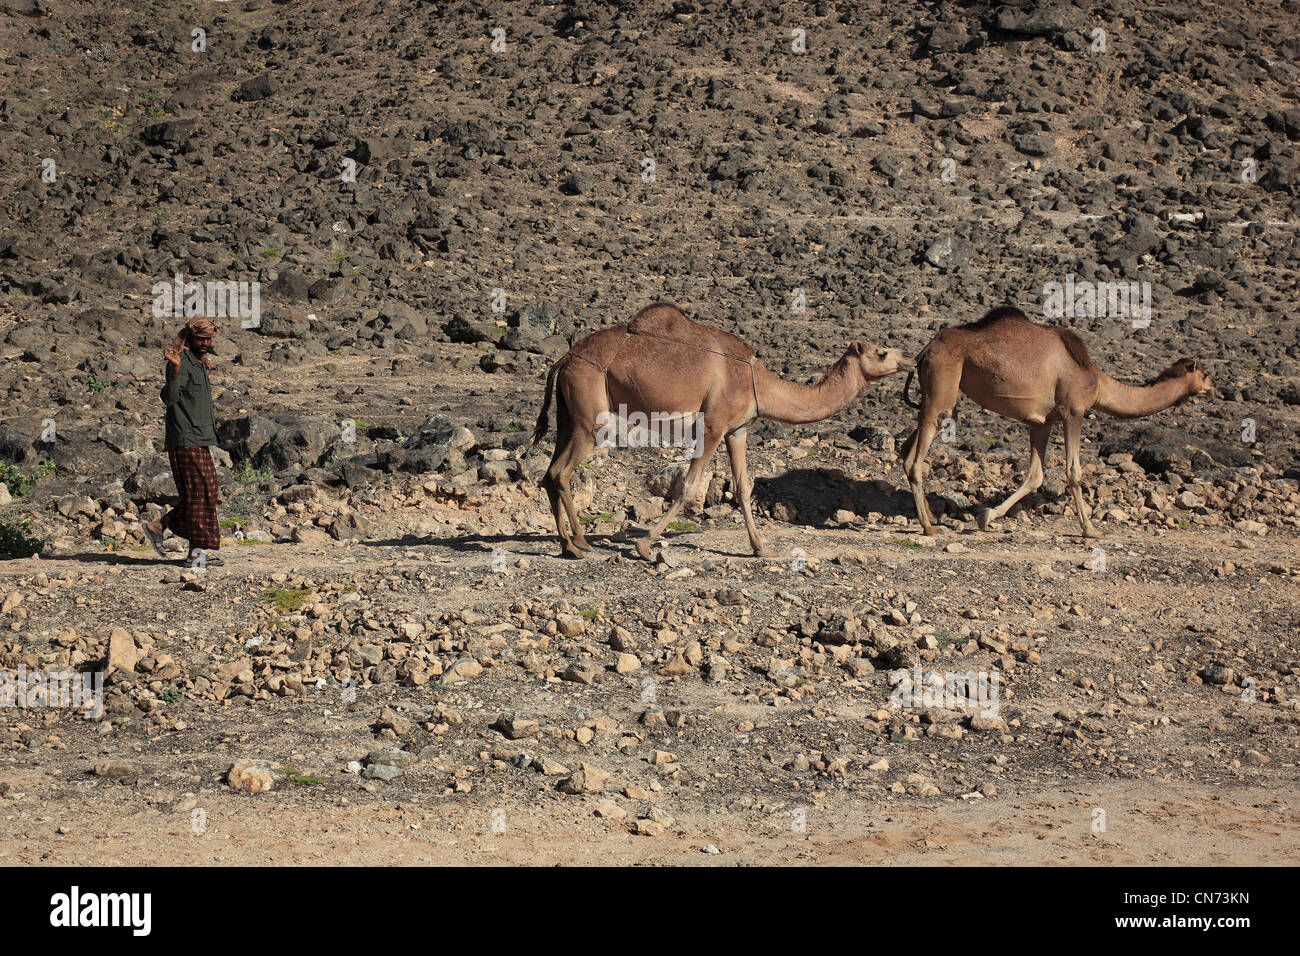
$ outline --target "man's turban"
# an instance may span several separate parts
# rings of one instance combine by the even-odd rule
[[[195,316],[189,319],[186,324],[178,333],[173,344],[173,348],[180,348],[191,343],[195,337],[213,337],[216,333],[216,326],[209,318]]]

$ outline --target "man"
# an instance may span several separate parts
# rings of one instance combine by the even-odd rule
[[[166,382],[160,393],[166,408],[166,447],[179,498],[179,506],[169,512],[159,521],[145,523],[143,527],[148,540],[160,557],[167,557],[160,546],[166,529],[189,541],[188,565],[199,568],[224,565],[220,557],[209,553],[220,549],[220,536],[216,508],[218,497],[217,476],[209,448],[217,443],[207,362],[216,328],[212,320],[196,317],[190,319],[178,334],[171,348],[165,350]]]

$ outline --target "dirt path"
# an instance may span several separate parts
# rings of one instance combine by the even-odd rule
[[[1091,553],[1063,516],[1000,534],[947,534],[934,543],[907,531],[777,528],[771,536],[783,550],[802,549],[810,571],[792,575],[787,564],[729,556],[745,546],[740,526],[681,534],[670,543],[676,569],[622,559],[630,546],[604,536],[594,560],[561,562],[547,536],[507,536],[511,574],[492,573],[492,542],[233,547],[229,566],[208,572],[202,593],[160,580],[161,565],[133,553],[7,563],[0,571],[0,592],[28,585],[37,571],[70,586],[46,589],[57,611],[40,634],[68,626],[165,629],[188,676],[204,672],[202,647],[224,659],[263,620],[260,592],[273,578],[356,581],[369,615],[470,617],[476,630],[510,634],[511,609],[561,590],[594,609],[592,631],[562,643],[558,663],[536,677],[503,660],[466,685],[361,684],[356,704],[343,706],[330,688],[288,697],[189,699],[101,724],[27,711],[0,772],[0,863],[475,863],[1034,863],[1193,864],[1294,863],[1300,855],[1295,715],[1289,702],[1248,702],[1191,678],[1228,639],[1241,674],[1294,665],[1294,645],[1277,631],[1296,605],[1293,539],[1216,533],[1117,531],[1105,539],[1106,573],[1085,569]],[[808,670],[787,696],[772,697],[769,651],[751,642],[780,625],[775,608],[793,599],[807,610],[869,600],[887,592],[942,633],[1023,634],[1041,661],[1025,664],[971,645],[952,667],[1007,666],[1006,733],[939,736],[920,710],[889,725],[884,673],[847,682],[842,671]],[[700,608],[701,595],[740,588],[749,599],[709,619],[733,621],[732,669],[721,684],[693,676],[662,678],[657,706],[638,697],[645,670],[626,678],[609,670],[592,686],[557,676],[578,649],[607,661],[605,617],[631,629],[650,610]],[[233,759],[268,758],[316,780],[264,794],[235,793],[223,779]],[[557,778],[512,765],[514,752],[555,759],[571,771],[591,761],[614,774],[604,792],[568,796],[556,790]],[[401,745],[421,761],[391,783],[363,779],[344,766],[381,747]],[[542,735],[512,742],[490,727],[502,711],[529,715],[541,723]],[[124,784],[94,774],[94,764],[108,758],[134,760],[140,775]],[[419,721],[436,707],[463,719],[437,734],[422,733]],[[410,715],[415,729],[376,730],[377,717],[393,711]],[[645,726],[646,711],[684,714],[680,728]],[[193,833],[193,811],[202,810],[205,833]],[[702,636],[704,621],[673,626]],[[1105,811],[1104,832],[1092,832],[1097,809]],[[817,770],[838,753],[845,765]],[[43,614],[39,592],[26,605]]]
[[[23,837],[12,834],[0,842],[0,865],[148,865],[161,860],[178,865],[455,865],[509,862],[513,865],[1053,865],[1296,865],[1300,860],[1300,792],[1295,787],[1269,790],[1122,782],[1084,789],[1051,790],[1031,799],[968,802],[934,807],[859,804],[847,799],[834,810],[807,812],[803,833],[794,830],[791,811],[756,820],[730,813],[679,818],[674,831],[657,837],[637,836],[618,826],[606,827],[581,805],[556,814],[515,807],[502,816],[504,831],[493,832],[493,815],[467,807],[414,805],[306,806],[291,797],[273,795],[253,800],[234,794],[217,794],[206,808],[205,833],[194,834],[189,813],[140,806],[60,813],[58,825],[69,832]],[[1108,808],[1105,832],[1092,833],[1095,807]]]

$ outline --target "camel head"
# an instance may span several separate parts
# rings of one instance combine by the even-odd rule
[[[1183,378],[1187,389],[1186,397],[1176,402],[1176,406],[1181,406],[1194,397],[1212,389],[1214,385],[1207,371],[1195,360],[1188,358],[1180,358],[1158,376],[1147,384],[1149,385],[1175,378]]]
[[[898,349],[886,349],[867,342],[858,341],[851,344],[846,358],[855,359],[865,379],[871,381],[913,367],[913,362]]]

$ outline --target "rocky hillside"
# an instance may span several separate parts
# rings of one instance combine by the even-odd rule
[[[578,334],[625,320],[645,302],[664,297],[752,342],[772,368],[806,382],[858,337],[916,352],[936,329],[1008,300],[1040,315],[1049,282],[1140,282],[1152,298],[1149,326],[1110,314],[1063,317],[1114,375],[1143,381],[1183,354],[1206,363],[1219,392],[1176,423],[1108,424],[1109,453],[1295,476],[1300,325],[1297,313],[1300,4],[962,3],[500,3],[144,3],[129,5],[7,0],[0,4],[0,211],[0,457],[30,478],[43,460],[57,465],[28,492],[32,504],[61,500],[64,517],[133,512],[170,494],[158,400],[162,348],[181,320],[160,312],[156,282],[258,283],[258,316],[221,322],[216,375],[224,484],[278,493],[294,482],[359,489],[389,474],[438,472],[464,483],[520,480],[531,466],[519,450],[539,406],[544,369]],[[879,443],[909,427],[894,379],[865,396],[858,439]],[[984,417],[958,433],[958,449],[1019,455],[1023,437]],[[797,435],[851,431],[857,411]],[[111,522],[100,536],[139,543]]]

